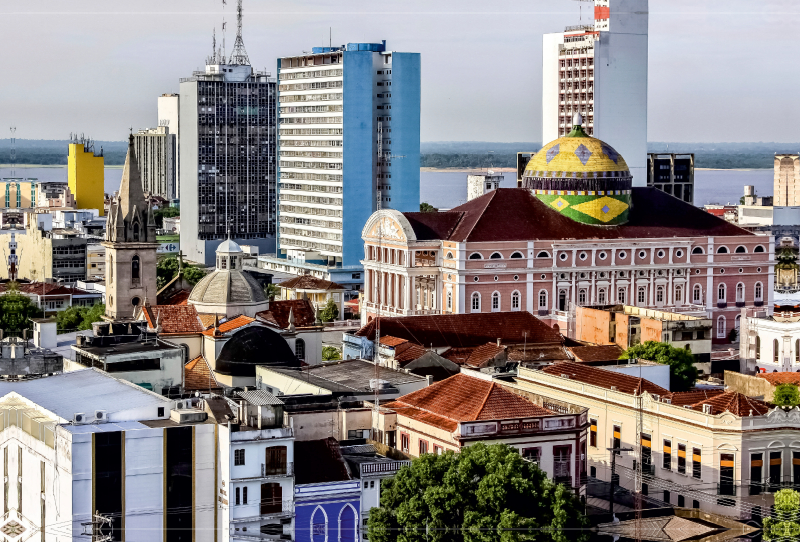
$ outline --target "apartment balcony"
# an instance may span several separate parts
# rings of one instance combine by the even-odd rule
[[[727,301],[723,301],[719,300],[717,302],[717,308],[727,308]]]
[[[550,312],[549,309],[540,309],[542,308],[538,309],[538,316],[542,317],[543,316],[548,316]]]
[[[754,302],[754,306],[759,307],[763,306],[764,305],[764,301],[762,300],[757,300]]]
[[[257,481],[278,478],[282,478],[294,476],[294,466],[293,462],[288,462],[285,466],[285,468],[272,468],[274,467],[267,468],[267,464],[261,463],[261,469],[260,476],[234,478],[230,478],[232,482],[242,482]]]
[[[259,509],[259,515],[252,516],[234,517],[230,519],[230,523],[238,523],[257,522],[266,519],[270,519],[284,517],[290,517],[294,515],[294,504],[293,500],[284,500],[280,501],[267,501],[255,503]],[[235,510],[236,506],[232,506],[232,510]]]
[[[738,299],[735,303],[735,306],[738,308],[744,307],[745,306],[745,302],[743,301],[738,301]]]

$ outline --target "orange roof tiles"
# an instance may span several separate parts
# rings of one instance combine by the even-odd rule
[[[270,301],[268,310],[257,313],[255,316],[282,329],[289,328],[289,316],[290,310],[293,314],[295,327],[299,328],[312,327],[316,325],[316,314],[309,300],[305,299],[300,299],[296,300],[286,300]]]
[[[205,390],[221,388],[223,387],[215,378],[206,361],[202,356],[198,356],[187,363],[184,367],[184,388],[187,390]]]
[[[385,335],[380,337],[380,344],[390,347],[395,347],[401,344],[408,342],[408,340],[395,337],[389,335]]]
[[[232,331],[256,321],[257,319],[242,315],[241,315],[219,324],[219,329],[220,333],[224,333]],[[213,320],[212,322],[212,327],[203,332],[204,335],[214,335]]]
[[[455,430],[455,424],[462,421],[491,420],[543,416],[553,414],[549,410],[539,406],[493,382],[462,374],[458,374],[439,382],[398,398],[385,406],[397,411],[399,415],[404,415],[451,430]]]
[[[770,406],[763,401],[751,398],[738,392],[725,392],[707,400],[703,400],[691,406],[691,409],[701,411],[703,410],[703,404],[710,404],[712,408],[712,414],[715,415],[725,412],[729,412],[737,416],[744,417],[751,415],[761,415],[765,414],[770,410]]]
[[[202,323],[194,306],[186,305],[158,305],[145,307],[144,314],[146,321],[151,328],[155,328],[157,321],[162,330],[161,334],[171,334],[202,333],[205,328]]]
[[[694,390],[683,392],[674,392],[666,396],[671,402],[671,404],[681,406],[690,405],[710,399],[724,393],[724,390],[716,389],[710,389],[708,390]]]
[[[792,372],[776,372],[772,373],[760,373],[755,375],[766,380],[771,384],[775,386],[786,383],[795,384],[800,385],[800,373]]]
[[[279,287],[289,289],[316,290],[347,290],[348,288],[339,284],[316,277],[309,275],[303,275],[290,279],[278,284]]]
[[[483,367],[505,351],[504,346],[498,346],[496,343],[491,342],[474,347],[460,348],[452,348],[442,353],[442,357],[460,365],[467,365],[473,367]]]
[[[187,290],[179,290],[167,298],[160,301],[159,305],[187,305],[189,296],[191,292]]]
[[[671,392],[643,378],[638,378],[620,373],[576,362],[560,362],[544,367],[541,371],[556,376],[566,375],[570,379],[592,385],[603,387],[609,389],[614,386],[621,392],[630,394],[646,392],[663,396],[667,395]]]
[[[215,314],[198,314],[199,318],[205,330],[206,329],[214,324],[215,320]]]
[[[575,356],[576,361],[581,361],[585,362],[594,361],[609,361],[619,359],[623,352],[623,349],[617,345],[598,345],[594,346],[580,346],[568,347],[569,351]]]
[[[501,339],[501,343],[551,343],[562,344],[562,335],[528,312],[514,312],[476,313],[414,316],[402,317],[380,317],[380,326],[382,334],[408,340],[427,347],[474,347]],[[355,333],[356,336],[375,337],[376,318]]]
[[[395,348],[394,358],[401,368],[422,356],[427,351],[424,347],[411,342],[405,342],[396,347]]]

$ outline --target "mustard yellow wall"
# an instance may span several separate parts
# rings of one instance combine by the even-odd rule
[[[104,216],[104,158],[94,156],[93,152],[84,152],[84,144],[70,144],[68,159],[68,185],[76,200],[76,207],[80,209],[98,209],[100,216]]]
[[[36,195],[34,190],[33,201],[31,198],[31,187],[32,183],[28,181],[14,182],[16,181],[9,181],[5,182],[0,182],[0,207],[15,208],[30,208],[35,206],[35,201]],[[17,185],[19,188],[19,205],[17,205]],[[8,195],[8,202],[5,200]]]

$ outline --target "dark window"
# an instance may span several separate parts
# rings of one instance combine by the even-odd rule
[[[192,426],[169,428],[165,430],[166,447],[165,469],[166,517],[165,542],[189,542],[192,537],[192,524],[194,512],[192,506],[193,483],[192,452]]]
[[[641,435],[641,448],[642,468],[645,474],[652,474],[652,458],[651,435],[643,433]]]
[[[97,506],[100,513],[112,518],[111,532],[113,541],[122,540],[121,536],[122,500],[120,489],[123,474],[122,469],[123,462],[122,451],[122,432],[95,433],[95,464],[94,488]]]
[[[720,454],[720,466],[719,495],[734,495],[734,454]]]
[[[242,503],[246,505],[248,502],[247,494],[248,490],[248,489],[246,486],[242,488]]]
[[[276,446],[274,447],[270,447],[266,449],[266,458],[265,473],[269,475],[276,474],[286,474],[287,470],[287,448],[284,446]]]
[[[523,258],[523,257],[522,253],[518,252],[514,252],[510,257],[512,259],[518,259]]]
[[[236,487],[238,488],[235,488],[235,505],[239,505],[241,504],[240,499],[240,488]]]
[[[672,453],[671,440],[665,439],[663,442],[663,456],[662,467],[667,470],[671,470]]]
[[[138,241],[139,239],[139,227],[138,223],[135,223],[133,226],[133,239],[134,241]]]
[[[161,369],[160,360],[156,358],[157,359],[148,359],[128,360],[110,363],[106,363],[105,372],[116,372],[160,370]]]
[[[140,278],[140,261],[138,256],[133,256],[131,266],[132,279],[138,281]]]
[[[678,473],[682,474],[686,473],[686,444],[678,444]]]
[[[522,457],[527,459],[537,464],[539,464],[541,453],[541,447],[532,447],[528,448],[522,448]]]
[[[159,417],[163,417],[165,412],[165,408],[163,407],[158,407],[157,412],[157,416]]]
[[[295,342],[295,354],[297,358],[301,360],[305,360],[305,343],[303,339],[298,338]]]
[[[773,490],[777,491],[778,487],[782,481],[782,451],[775,451],[770,453],[769,456],[770,460],[769,471],[770,484],[774,486]]]
[[[590,419],[590,446],[597,447],[597,419]]]
[[[763,457],[763,453],[752,453],[750,461],[750,495],[758,495],[761,493],[762,485]]]
[[[800,484],[800,452],[796,451],[792,451],[792,460],[793,484]]]
[[[697,448],[693,448],[692,467],[692,476],[697,479],[701,479],[701,450]]]
[[[669,504],[671,500],[671,494],[669,490],[664,490],[664,494],[663,499],[664,502]]]
[[[243,449],[238,449],[234,450],[234,465],[236,466],[241,465],[245,465],[245,450]]]
[[[698,509],[700,508],[700,504],[698,500],[693,500],[692,502],[692,506],[694,509]]]
[[[482,259],[482,258],[481,254],[477,253],[474,253],[469,256],[469,259],[476,260]]]
[[[678,495],[677,501],[678,505],[678,507],[684,507],[685,505],[685,499],[683,495]]]
[[[427,441],[421,440],[419,440],[419,455],[426,454],[428,450],[428,445]]]
[[[692,254],[703,254],[703,249],[699,247],[695,247],[692,251]]]
[[[282,511],[282,489],[280,483],[262,483],[261,488],[260,515],[270,514],[271,513],[278,513]]]
[[[560,482],[571,486],[570,464],[571,462],[571,446],[556,446],[553,448],[554,470],[554,476],[556,483]]]
[[[614,448],[613,454],[621,455],[619,449],[621,445],[621,427],[616,425],[613,426],[613,431],[612,448]]]

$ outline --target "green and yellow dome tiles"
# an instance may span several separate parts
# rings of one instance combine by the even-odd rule
[[[582,128],[582,118],[580,114],[575,114],[573,130],[567,135],[547,144],[528,162],[523,177],[523,186],[531,190],[538,199],[567,217],[582,223],[597,225],[618,225],[627,222],[631,201],[632,178],[625,160],[611,146],[600,140],[587,135]]]

